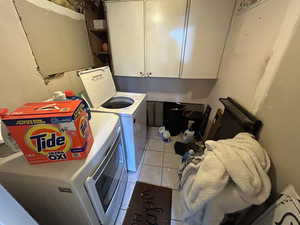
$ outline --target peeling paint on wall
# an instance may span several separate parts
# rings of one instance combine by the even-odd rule
[[[233,98],[250,111],[250,112],[255,113],[253,101],[258,84],[263,84],[266,71],[269,66],[274,54],[274,45],[278,37],[283,21],[286,16],[287,8],[289,4],[289,0],[284,1],[280,0],[265,0],[264,4],[260,4],[261,7],[256,7],[246,13],[240,13],[236,11],[233,20],[233,24],[224,54],[223,60],[218,81],[209,95],[208,102],[213,108],[212,117],[217,109],[222,107],[218,100],[221,97],[225,97],[229,96]],[[241,1],[239,0],[237,4],[237,8]]]
[[[78,93],[84,90],[80,80],[76,75],[76,71],[68,72],[64,76],[51,80],[50,85],[45,85],[44,81],[37,71],[35,62],[27,39],[14,6],[12,0],[0,0],[0,23],[1,31],[3,31],[0,43],[1,52],[0,57],[0,62],[1,70],[0,75],[2,79],[0,83],[1,94],[0,97],[0,107],[10,108],[8,110],[12,110],[27,102],[40,101],[48,98],[52,95],[53,91],[60,90],[71,89]]]
[[[256,7],[263,3],[264,2],[269,0],[242,0],[239,5],[237,11],[239,12],[243,12],[243,11],[251,9]]]
[[[34,56],[40,72],[44,78],[50,75],[89,67],[94,65],[92,52],[90,48],[87,30],[85,20],[83,15],[46,0],[39,0],[38,2],[35,0],[14,0],[15,5]]]
[[[296,27],[299,26],[300,14],[300,4],[298,0],[291,0],[284,19],[280,29],[279,34],[273,48],[273,54],[271,58],[266,67],[265,72],[261,78],[258,84],[256,89],[252,107],[254,113],[257,113],[259,109],[265,100],[268,95],[269,90],[283,58],[291,40],[294,35],[296,31]]]

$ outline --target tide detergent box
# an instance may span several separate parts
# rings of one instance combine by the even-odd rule
[[[49,102],[29,103],[25,104],[21,107],[10,113],[2,113],[1,118],[8,130],[10,134],[24,154],[29,163],[34,164],[73,160],[77,160],[85,158],[88,154],[93,144],[93,138],[88,119],[87,113],[84,109],[84,105],[81,100],[74,100],[72,101],[63,101]]]

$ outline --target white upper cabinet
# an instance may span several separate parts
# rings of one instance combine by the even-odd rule
[[[146,75],[150,75],[152,77],[179,77],[180,66],[183,44],[185,19],[187,0],[145,0],[145,33],[146,71]]]
[[[189,14],[187,26],[187,32],[183,66],[182,71],[181,78],[194,79],[212,79],[217,78],[219,68],[226,39],[230,25],[231,19],[233,13],[235,2],[234,0],[191,0],[191,3],[189,7]]]
[[[217,78],[219,68],[236,0],[147,0],[133,1],[128,1],[108,1],[106,4],[112,56],[115,75],[124,76],[143,76],[177,78],[190,79],[213,79]]]
[[[144,74],[145,55],[144,52],[144,24],[143,1],[114,1],[112,2],[106,2],[107,17],[108,23],[111,48],[113,63],[113,67],[114,75],[123,76],[140,76]]]

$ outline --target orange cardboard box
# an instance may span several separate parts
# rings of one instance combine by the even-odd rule
[[[86,111],[83,110],[84,106],[80,100],[75,100],[73,101],[46,102],[32,103],[28,103],[10,113],[1,116],[2,120],[28,161],[32,164],[46,163],[53,162],[84,159],[88,155],[93,143],[93,138]]]

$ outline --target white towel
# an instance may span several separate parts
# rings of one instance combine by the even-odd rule
[[[203,161],[197,165],[190,163],[183,172],[181,182],[182,189],[181,193],[186,210],[185,219],[185,224],[192,225],[217,225],[222,221],[224,214],[234,212],[242,209],[254,204],[261,204],[268,198],[271,188],[271,184],[267,172],[270,166],[270,161],[268,156],[265,151],[257,141],[249,133],[241,133],[232,139],[221,140],[217,141],[206,141],[206,149]]]
[[[2,123],[0,119],[0,144],[3,144],[4,142],[2,135]]]

